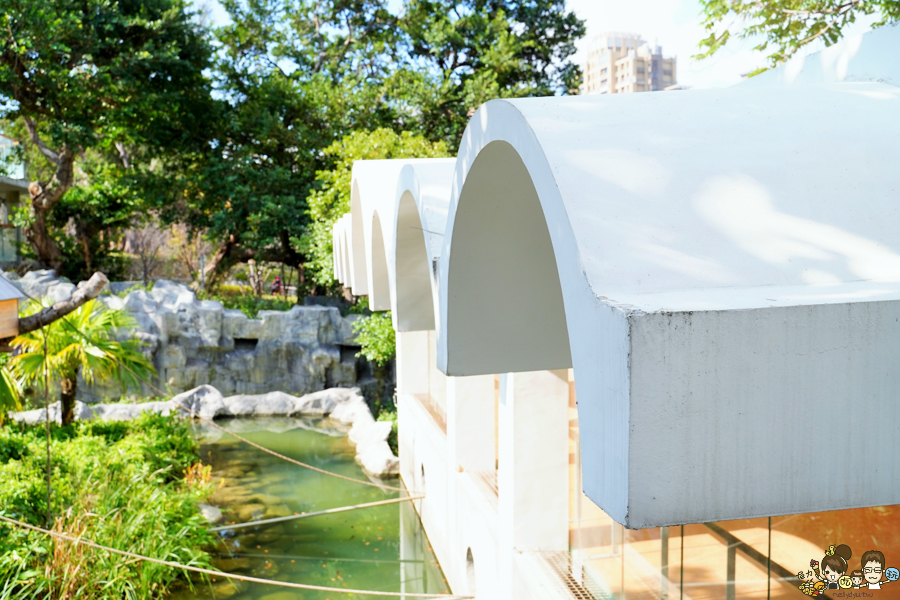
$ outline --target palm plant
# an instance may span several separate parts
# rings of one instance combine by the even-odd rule
[[[2,425],[5,419],[7,411],[14,410],[21,410],[21,403],[22,391],[18,380],[8,367],[7,363],[9,359],[8,354],[0,354],[0,425]]]
[[[60,382],[61,392],[62,424],[67,425],[73,421],[79,374],[89,386],[98,378],[112,378],[120,382],[125,389],[140,389],[141,381],[155,374],[152,364],[140,351],[142,344],[134,338],[121,342],[112,338],[117,330],[134,328],[137,324],[133,317],[123,310],[112,310],[96,300],[90,300],[66,317],[37,330],[15,338],[11,344],[21,350],[10,360],[10,367],[23,385],[43,385],[45,376]],[[35,313],[43,307],[41,303],[33,303],[26,310],[26,314]]]

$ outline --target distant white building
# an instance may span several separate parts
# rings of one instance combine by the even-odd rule
[[[653,48],[637,34],[621,33],[605,33],[595,38],[589,46],[587,59],[583,71],[582,94],[605,94],[659,91],[677,84],[676,59],[664,57],[660,46]]]
[[[15,159],[13,151],[18,142],[0,134],[0,265],[10,265],[19,261],[20,257],[18,249],[20,243],[24,241],[23,233],[20,228],[13,225],[10,221],[11,212],[20,205],[22,196],[28,197],[28,181],[26,177],[25,166],[23,162]]]
[[[799,598],[799,579],[837,543],[853,548],[852,570],[865,550],[881,550],[891,565],[900,559],[900,485],[900,461],[895,460],[900,419],[900,169],[900,92],[900,27],[885,27],[730,88],[644,96],[625,102],[608,97],[558,97],[489,101],[469,122],[456,159],[358,161],[353,168],[350,214],[334,227],[335,275],[376,310],[392,310],[396,337],[401,476],[407,488],[426,497],[414,503],[452,591],[484,600],[670,598]],[[423,591],[412,561],[400,567],[406,592]]]

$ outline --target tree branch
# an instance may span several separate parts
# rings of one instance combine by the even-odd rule
[[[803,10],[781,9],[781,12],[788,14],[799,15],[808,15],[817,14],[821,15],[832,14],[842,14],[849,8],[858,4],[863,0],[851,0],[832,8],[828,9],[808,10]]]
[[[27,116],[23,116],[23,119],[29,134],[32,140],[44,156],[52,163],[58,167],[60,163],[60,159],[59,155],[48,147],[46,145],[40,137],[36,125],[32,119]]]
[[[19,335],[34,331],[66,316],[90,300],[95,299],[108,282],[107,276],[100,272],[95,272],[91,278],[81,287],[76,290],[69,300],[58,302],[34,315],[19,319]]]

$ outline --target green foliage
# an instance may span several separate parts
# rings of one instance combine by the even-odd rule
[[[140,389],[141,379],[154,375],[152,364],[141,352],[141,343],[134,338],[122,342],[112,339],[116,330],[128,329],[136,327],[136,322],[127,311],[108,309],[96,299],[87,302],[64,318],[56,321],[38,330],[18,336],[11,343],[21,350],[10,362],[12,369],[28,385],[40,384],[45,370],[44,341],[46,336],[47,352],[46,367],[52,379],[73,379],[80,374],[89,385],[98,377],[114,377],[127,388]],[[34,303],[24,310],[24,315],[32,315],[52,303],[48,299],[41,303]]]
[[[729,27],[735,22],[742,22],[742,27],[736,36],[740,38],[763,37],[755,49],[767,53],[770,65],[775,66],[787,60],[802,47],[820,38],[827,45],[832,45],[842,38],[844,28],[854,22],[858,16],[880,13],[882,19],[874,25],[880,26],[900,18],[900,0],[772,0],[765,2],[746,0],[701,0],[703,6],[704,26],[710,35],[699,43],[702,52],[697,58],[710,57],[727,44],[733,34]],[[757,69],[754,74],[766,69]]]
[[[391,313],[389,311],[376,313],[360,318],[353,322],[353,330],[358,334],[356,340],[360,344],[361,349],[357,356],[362,356],[379,367],[383,367],[395,357],[396,351],[396,342]]]
[[[79,166],[83,175],[78,182],[60,201],[51,214],[50,224],[56,234],[55,238],[65,258],[65,274],[74,281],[86,280],[96,271],[102,271],[111,281],[127,279],[128,257],[121,249],[124,231],[135,225],[138,220],[135,215],[142,210],[143,200],[137,189],[129,184],[129,180],[118,166],[97,155],[90,155],[83,158]]]
[[[480,103],[492,98],[565,93],[577,86],[579,68],[570,62],[575,40],[584,33],[583,23],[558,0],[433,0],[410,0],[393,12],[381,0],[224,0],[232,23],[216,32],[221,51],[215,83],[223,100],[220,113],[205,124],[212,140],[206,149],[174,154],[154,184],[154,202],[167,222],[185,221],[195,230],[204,230],[219,247],[214,270],[221,272],[251,258],[307,268],[316,293],[335,293],[330,264],[331,222],[345,210],[336,190],[343,186],[353,159],[444,155],[458,144],[469,115]],[[384,144],[362,145],[383,138]]]
[[[16,411],[22,409],[22,403],[23,391],[18,380],[8,368],[8,364],[11,357],[9,353],[0,353],[0,426],[4,423],[7,411]]]
[[[567,12],[564,0],[407,0],[399,20],[404,32],[410,58],[409,66],[397,74],[398,86],[397,102],[407,108],[408,121],[430,139],[444,139],[452,148],[456,147],[472,111],[490,99],[575,93],[581,80],[581,69],[569,60],[576,50],[573,43],[585,34],[585,24],[572,12]]]
[[[207,484],[184,478],[186,469],[198,461],[199,449],[188,423],[178,418],[146,414],[130,422],[87,422],[65,427],[53,426],[51,444],[53,493],[50,507],[55,519],[55,529],[121,550],[195,566],[209,567],[210,560],[201,547],[213,541],[196,505],[211,492]],[[178,570],[149,563],[126,560],[119,556],[61,541],[53,542],[45,536],[0,523],[0,598],[21,599],[31,598],[136,599],[161,597],[182,574]],[[43,428],[12,425],[0,430],[0,513],[43,527],[46,517],[45,456]]]
[[[0,27],[5,33],[0,44],[0,95],[6,100],[5,117],[27,116],[46,121],[46,141],[51,148],[87,149],[97,146],[112,148],[116,142],[135,140],[172,142],[184,139],[203,117],[200,111],[190,112],[189,102],[198,99],[202,103],[208,87],[202,72],[209,63],[211,48],[204,32],[196,23],[186,0],[159,0],[116,2],[105,0],[5,0],[0,17]]]
[[[305,275],[319,285],[329,289],[334,287],[332,245],[332,228],[335,222],[350,211],[351,174],[354,161],[361,160],[400,158],[430,158],[445,157],[449,155],[446,145],[442,142],[430,142],[422,136],[406,132],[398,134],[389,129],[381,128],[372,131],[361,131],[353,132],[324,150],[325,156],[333,160],[333,168],[316,172],[316,181],[320,187],[309,195],[309,215],[311,222],[308,232],[294,241],[298,248],[307,258]]]
[[[12,137],[24,143],[30,178],[41,184],[38,202],[32,202],[30,222],[25,232],[35,257],[76,278],[94,269],[105,269],[112,277],[122,272],[123,257],[113,252],[122,226],[142,213],[134,187],[142,173],[158,168],[153,162],[165,148],[191,149],[206,142],[204,126],[217,107],[210,94],[211,86],[203,71],[211,65],[212,48],[206,31],[200,26],[187,0],[160,0],[112,2],[105,0],[4,0],[0,23],[4,35],[0,43],[0,117],[7,118]],[[81,192],[66,199],[73,187]]]
[[[198,299],[219,301],[225,308],[241,310],[247,317],[253,319],[257,318],[259,311],[265,310],[284,311],[290,310],[296,303],[292,300],[286,299],[281,296],[269,295],[257,296],[250,293],[246,293],[242,290],[238,291],[228,288],[232,286],[220,286],[214,293],[200,291],[197,295]]]

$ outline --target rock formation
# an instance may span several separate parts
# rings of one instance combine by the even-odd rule
[[[261,311],[255,320],[238,310],[226,309],[218,301],[199,301],[192,290],[184,285],[160,279],[149,293],[142,289],[132,291],[123,298],[104,294],[100,299],[110,307],[127,309],[138,321],[138,332],[122,332],[122,337],[134,335],[146,343],[146,353],[153,361],[159,376],[156,387],[174,394],[206,384],[214,386],[224,394],[255,394],[278,391],[301,395],[331,387],[349,387],[357,384],[357,350],[351,325],[356,316],[342,317],[337,308],[321,306],[294,306],[288,311]],[[33,271],[20,278],[8,277],[27,294],[36,298],[47,296],[56,301],[69,298],[77,286],[56,278],[53,271]],[[91,402],[122,395],[116,382],[99,382],[87,387],[80,381],[79,388],[84,399]],[[154,395],[148,386],[142,394]]]

